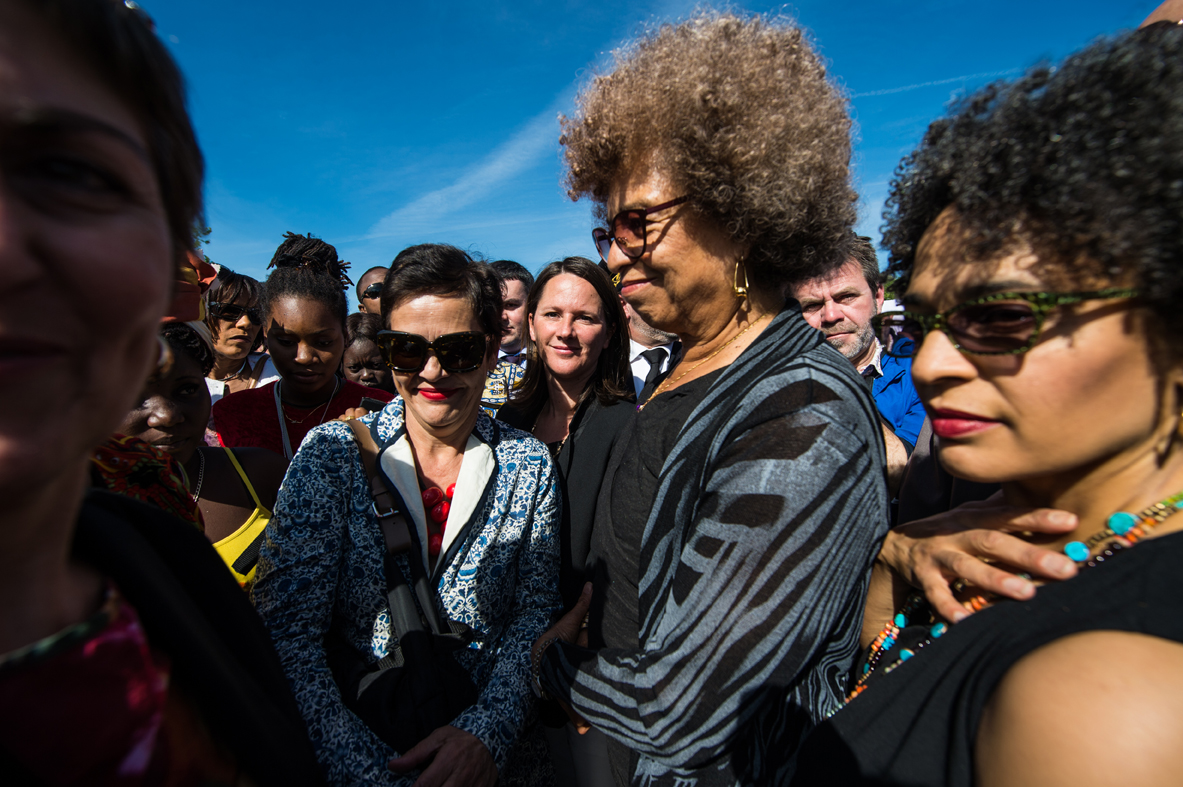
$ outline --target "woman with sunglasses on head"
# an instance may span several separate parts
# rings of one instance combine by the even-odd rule
[[[281,377],[275,382],[225,397],[212,407],[214,427],[221,444],[230,447],[258,447],[270,449],[290,460],[309,431],[320,424],[353,413],[368,398],[388,403],[393,397],[389,393],[345,380],[339,373],[345,345],[347,305],[343,287],[344,272],[334,247],[320,239],[288,232],[269,265],[275,268],[264,284],[259,306],[271,360]]]
[[[376,515],[371,479],[350,424],[338,422],[313,430],[291,463],[261,555],[253,599],[272,634],[332,784],[413,784],[413,770],[421,770],[420,783],[479,785],[535,785],[554,780],[539,729],[528,724],[534,714],[526,652],[559,608],[559,487],[548,449],[529,434],[494,422],[479,409],[485,377],[496,362],[501,330],[501,288],[495,273],[452,246],[420,245],[403,250],[394,261],[381,295],[385,329],[377,338],[399,395],[384,409],[359,421],[376,443],[375,471],[378,488],[395,498],[394,535],[410,531],[409,549],[394,551]],[[438,727],[411,735],[394,730],[405,718],[369,712],[356,677],[395,661],[422,670],[396,633],[402,617],[394,590],[415,578],[421,614],[437,616],[446,628],[464,632],[468,644],[453,655],[472,691],[470,705],[434,704],[444,719]],[[425,675],[406,674],[413,685]]]
[[[201,212],[202,158],[186,108],[182,76],[146,17],[134,4],[104,0],[21,0],[0,3],[0,336],[0,658],[0,782],[23,785],[204,784],[314,785],[322,782],[306,731],[264,627],[199,530],[153,506],[102,489],[92,474],[91,455],[119,426],[152,369],[167,371],[169,353],[159,343],[159,325],[175,293],[193,293],[177,319],[198,320],[197,273],[188,261]]]
[[[839,254],[855,218],[855,195],[849,184],[849,121],[844,103],[800,28],[784,20],[704,12],[677,26],[666,26],[617,54],[615,69],[584,88],[577,115],[563,123],[570,195],[591,197],[608,225],[592,234],[611,272],[620,276],[621,295],[648,324],[681,339],[685,354],[633,420],[596,506],[593,547],[604,564],[595,584],[588,639],[601,638],[605,647],[595,652],[574,645],[586,606],[566,616],[533,648],[540,693],[558,698],[611,739],[617,783],[768,784],[783,778],[793,750],[782,745],[840,706],[845,688],[840,678],[858,654],[858,600],[863,598],[876,546],[888,522],[883,443],[873,403],[850,364],[831,350],[782,296],[783,283],[808,270],[819,276]]]
[[[140,402],[128,413],[118,431],[124,435],[137,437],[167,453],[185,470],[191,496],[200,509],[205,534],[240,584],[247,588],[253,580],[259,547],[288,463],[275,453],[264,449],[211,447],[204,446],[204,427],[209,417],[210,395],[201,382],[215,363],[211,343],[199,333],[202,323],[171,323],[160,329],[172,352],[173,362],[168,370],[150,380],[145,386]]]
[[[931,126],[921,146],[902,163],[892,189],[886,236],[907,312],[882,315],[884,331],[897,327],[917,345],[911,371],[940,440],[940,462],[959,479],[1000,483],[1006,504],[1067,511],[1075,527],[1037,542],[1075,564],[1076,577],[1040,586],[1028,602],[1003,601],[974,582],[954,582],[958,602],[974,613],[953,625],[929,606],[907,594],[898,578],[877,567],[864,638],[874,637],[848,706],[817,730],[801,754],[799,784],[1046,785],[1177,784],[1183,761],[1177,742],[1183,735],[1183,624],[1178,570],[1183,550],[1183,326],[1178,305],[1183,295],[1183,190],[1183,29],[1165,23],[1096,43],[1052,69],[1040,66],[1012,85],[995,84],[955,106],[951,116]],[[999,535],[993,550],[1003,564],[1027,564],[1030,545]]]
[[[532,433],[548,446],[557,466],[562,490],[560,530],[561,556],[559,586],[564,610],[574,609],[591,574],[588,565],[596,503],[611,452],[635,412],[627,352],[628,326],[620,300],[608,275],[598,265],[583,257],[570,257],[545,266],[528,293],[526,308],[528,333],[526,374],[507,405],[498,412],[498,420]],[[562,730],[548,737],[561,784],[583,785],[612,784],[607,768],[607,748],[601,732],[579,736],[556,706],[553,721],[564,725]]]
[[[222,267],[207,298],[206,322],[214,341],[214,365],[207,377],[207,386],[213,404],[228,394],[273,382],[278,376],[265,353],[257,352],[262,344],[262,317],[259,309],[260,283],[253,278]]]

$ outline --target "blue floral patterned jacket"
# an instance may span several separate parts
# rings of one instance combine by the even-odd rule
[[[387,653],[391,636],[383,566],[384,540],[372,511],[369,485],[353,435],[345,423],[334,422],[318,427],[307,436],[289,467],[261,551],[253,600],[271,634],[330,784],[409,785],[414,779],[391,774],[386,763],[396,753],[344,705],[326,661],[324,641],[331,630],[377,662]],[[518,738],[533,713],[529,650],[559,607],[559,485],[547,448],[531,436],[480,415],[464,456],[443,549],[449,561],[436,571],[442,613],[473,628],[478,639],[459,658],[478,686],[479,700],[451,724],[478,737],[491,751],[504,783],[532,784],[543,778],[547,765],[540,751],[525,757]],[[381,467],[391,477],[401,447],[404,459],[410,458],[401,397],[362,421],[370,426],[376,418]],[[423,510],[417,495],[402,494],[424,544]],[[512,753],[514,778],[505,779]],[[471,517],[457,518],[458,509],[472,511]],[[415,465],[402,466],[404,482]],[[466,530],[452,522],[472,522]],[[462,539],[452,550],[449,541]]]

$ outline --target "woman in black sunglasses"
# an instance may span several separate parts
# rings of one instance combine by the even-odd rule
[[[206,323],[214,340],[214,365],[207,377],[207,386],[213,404],[228,394],[273,382],[278,376],[266,353],[257,352],[263,343],[262,318],[259,307],[261,284],[253,278],[222,267],[207,297]]]
[[[455,247],[431,244],[406,248],[395,258],[380,299],[385,329],[378,334],[378,346],[393,375],[398,397],[381,412],[361,419],[380,449],[377,466],[385,488],[397,490],[396,505],[410,529],[411,547],[389,556],[374,508],[370,481],[353,432],[342,422],[311,431],[289,468],[261,554],[254,600],[275,641],[332,784],[395,783],[386,766],[401,773],[422,769],[421,783],[472,785],[541,785],[554,780],[540,731],[527,723],[534,716],[526,652],[559,608],[559,486],[554,465],[545,446],[529,434],[492,421],[479,407],[486,376],[497,361],[501,330],[501,286],[496,273]],[[469,707],[433,704],[451,722],[423,731],[418,743],[393,735],[384,719],[360,707],[336,659],[332,671],[326,651],[350,653],[349,662],[367,672],[403,654],[392,615],[387,570],[400,573],[407,583],[420,576],[426,603],[453,630],[465,633],[467,646],[455,655],[478,699]]]
[[[782,298],[783,283],[800,275],[820,275],[840,254],[855,218],[855,195],[849,184],[850,120],[803,30],[784,20],[703,12],[681,25],[663,27],[617,54],[614,70],[588,84],[564,130],[570,196],[591,198],[606,224],[592,236],[629,305],[653,328],[679,336],[685,355],[639,410],[615,449],[596,508],[594,543],[599,561],[588,639],[603,649],[583,650],[575,642],[584,614],[569,614],[534,646],[541,690],[561,700],[608,737],[617,783],[776,784],[790,768],[792,749],[780,744],[841,705],[843,686],[837,677],[853,664],[859,647],[849,600],[863,597],[877,543],[888,522],[883,441],[873,403],[856,374]]]
[[[801,751],[797,784],[1017,785],[1175,785],[1182,770],[1183,599],[1178,576],[1183,553],[1183,239],[1183,28],[1162,23],[1089,46],[1053,70],[1043,65],[1012,85],[993,85],[957,104],[949,117],[932,124],[921,146],[904,161],[891,191],[886,235],[906,312],[882,316],[886,332],[894,324],[916,343],[911,373],[939,437],[941,465],[957,478],[1002,484],[1001,504],[1061,511],[1061,526],[1030,543],[995,531],[986,539],[889,537],[868,601],[863,638],[869,649],[851,679],[850,703],[819,729]],[[931,605],[908,591],[916,570],[896,558],[901,543],[954,554],[943,570],[924,577]],[[1022,577],[981,563],[979,556],[1030,572]],[[1033,530],[1029,521],[1012,524],[1011,531]],[[978,504],[967,517],[991,508]]]

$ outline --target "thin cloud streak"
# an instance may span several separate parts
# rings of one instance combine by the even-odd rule
[[[423,195],[384,217],[374,224],[364,239],[380,239],[418,231],[424,227],[437,224],[442,217],[466,207],[488,196],[497,186],[530,169],[546,155],[554,154],[558,147],[559,129],[557,117],[560,107],[570,94],[566,89],[551,105],[535,116],[509,139],[452,184]]]
[[[1008,70],[967,75],[915,84],[906,86],[851,94],[852,98],[880,96],[900,93],[931,86],[936,86],[969,80],[1003,77],[1021,72],[1023,69],[1013,68]]]

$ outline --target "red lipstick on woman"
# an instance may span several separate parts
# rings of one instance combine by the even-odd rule
[[[976,433],[997,425],[999,421],[955,410],[939,409],[932,412],[932,425],[933,431],[939,438],[956,438]]]

